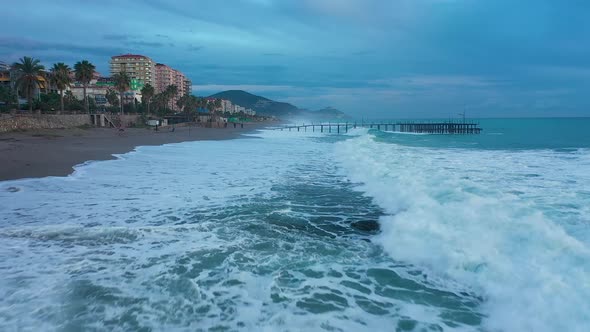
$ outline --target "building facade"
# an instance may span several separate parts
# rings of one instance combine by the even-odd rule
[[[111,75],[117,74],[121,72],[124,72],[128,74],[132,81],[132,85],[131,89],[138,92],[147,83],[155,87],[156,85],[156,64],[152,59],[146,56],[134,54],[125,54],[111,57],[110,70]]]
[[[12,67],[8,64],[2,61],[0,61],[0,71],[9,71],[11,68]]]
[[[156,93],[161,93],[165,91],[171,85],[176,85],[178,93],[171,99],[168,105],[169,108],[175,110],[179,110],[177,103],[178,100],[185,95],[190,95],[190,90],[188,87],[187,83],[193,84],[186,77],[183,73],[164,64],[159,63],[155,65],[156,71],[156,83],[155,87]]]
[[[130,91],[125,95],[125,99],[136,100],[141,101],[140,91],[147,82],[154,87],[156,93],[162,93],[171,85],[176,85],[178,93],[169,102],[168,107],[173,110],[178,110],[177,101],[185,95],[190,95],[192,91],[192,83],[183,73],[164,64],[155,62],[150,58],[146,56],[134,54],[122,54],[124,55],[112,56],[110,64],[110,71],[112,75],[122,72],[127,73],[131,79]],[[127,96],[132,94],[134,96]]]
[[[185,89],[184,93],[186,94],[184,95],[191,95],[192,93],[192,81],[186,77],[185,78],[184,83]]]

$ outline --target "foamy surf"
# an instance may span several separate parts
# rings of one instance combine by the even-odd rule
[[[0,330],[50,330],[157,330],[364,331],[398,330],[403,331],[530,331],[581,330],[585,325],[584,313],[588,308],[588,211],[588,149],[516,151],[411,147],[387,142],[387,136],[376,139],[364,128],[339,136],[308,132],[262,131],[245,138],[220,142],[192,142],[155,147],[142,147],[115,160],[81,164],[71,177],[35,179],[0,183]],[[376,220],[382,225],[380,234],[371,227]]]
[[[383,232],[376,239],[392,257],[422,267],[443,286],[458,292],[467,290],[476,292],[486,299],[481,306],[486,316],[483,325],[486,329],[508,331],[583,331],[587,329],[590,309],[590,252],[587,240],[587,228],[588,214],[582,215],[562,207],[570,205],[587,206],[590,202],[582,194],[590,181],[584,170],[590,166],[588,155],[564,156],[551,151],[512,152],[506,151],[452,150],[417,148],[375,142],[373,136],[367,135],[337,144],[335,155],[343,165],[344,174],[359,185],[358,189],[370,196],[389,214],[380,218]],[[560,209],[560,218],[550,218]],[[559,194],[563,190],[570,190],[570,195]],[[521,191],[519,195],[511,194],[512,189]],[[569,181],[572,177],[578,179],[577,184]],[[531,168],[536,176],[531,178]]]

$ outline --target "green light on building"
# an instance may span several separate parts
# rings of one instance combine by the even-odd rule
[[[137,79],[131,79],[130,89],[136,91],[138,91],[142,89],[144,85],[142,81]]]

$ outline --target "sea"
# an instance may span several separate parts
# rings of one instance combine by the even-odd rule
[[[159,146],[140,147],[113,160],[82,163],[68,176],[0,182],[0,331],[537,331],[590,332],[590,118],[550,118],[542,119],[481,119],[481,135],[433,135],[400,133],[357,128],[342,134],[264,129],[233,140],[189,142]]]

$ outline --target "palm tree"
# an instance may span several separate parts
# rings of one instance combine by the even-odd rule
[[[40,87],[41,79],[43,75],[44,66],[40,64],[39,60],[34,58],[25,56],[26,57],[21,58],[19,63],[14,63],[13,67],[17,74],[16,89],[23,89],[28,101],[29,111],[32,112],[33,105],[32,104],[33,95],[36,88]]]
[[[68,65],[60,62],[53,65],[51,69],[51,80],[56,86],[60,93],[60,98],[61,112],[64,112],[64,91],[71,85],[72,81],[70,76],[71,70]]]
[[[146,103],[147,107],[147,115],[151,114],[150,113],[150,103],[155,93],[154,87],[148,83],[144,85],[145,86],[141,89],[142,99],[142,103]]]
[[[78,82],[82,83],[83,87],[84,103],[86,111],[89,113],[89,106],[87,94],[87,88],[94,75],[95,67],[93,64],[86,60],[77,62],[74,66],[75,77]]]
[[[115,84],[115,88],[116,88],[120,95],[120,113],[123,114],[123,100],[124,92],[125,92],[130,89],[131,80],[127,73],[125,72],[120,72],[120,73],[113,75],[113,77],[112,78]]]
[[[178,87],[175,85],[169,85],[164,92],[167,98],[167,101],[171,100],[169,99],[174,99],[175,97],[178,93]]]

